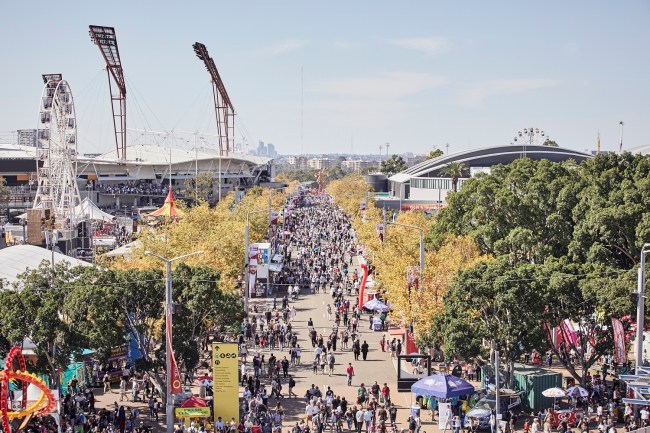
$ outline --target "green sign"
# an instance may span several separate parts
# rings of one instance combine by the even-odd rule
[[[195,418],[210,417],[210,407],[189,407],[187,408],[175,408],[175,414],[177,418]]]

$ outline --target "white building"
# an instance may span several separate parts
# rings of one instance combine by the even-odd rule
[[[341,168],[345,170],[357,172],[370,167],[377,166],[376,162],[371,161],[359,160],[347,160],[341,162]]]
[[[331,167],[334,163],[333,159],[327,158],[312,158],[307,161],[307,165],[311,168],[319,170],[322,169],[327,169]]]

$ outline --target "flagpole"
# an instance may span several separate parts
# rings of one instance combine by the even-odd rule
[[[622,121],[619,122],[620,128],[620,140],[619,149],[619,153],[622,153],[623,149],[623,136],[624,122]]]

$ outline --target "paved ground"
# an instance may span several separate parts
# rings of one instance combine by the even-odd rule
[[[398,408],[398,424],[404,428],[409,412],[411,393],[397,393],[395,368],[388,352],[382,352],[379,343],[382,333],[370,331],[367,316],[363,315],[360,322],[361,342],[366,340],[370,347],[367,360],[354,361],[354,356],[351,349],[351,340],[348,349],[341,349],[337,343],[335,372],[332,376],[313,373],[312,362],[314,358],[313,348],[308,337],[307,321],[311,318],[317,331],[326,338],[331,332],[333,321],[327,321],[326,305],[332,301],[331,295],[324,293],[311,294],[308,289],[303,289],[300,298],[290,304],[296,307],[297,316],[292,326],[298,333],[298,343],[303,350],[302,357],[302,365],[290,368],[290,372],[296,380],[295,392],[298,397],[284,398],[282,403],[286,411],[286,425],[292,425],[295,421],[304,417],[305,401],[303,397],[307,389],[313,384],[324,392],[328,386],[338,395],[345,397],[348,402],[356,402],[357,389],[363,382],[367,388],[376,381],[382,386],[385,381],[391,390],[392,401]],[[346,367],[350,361],[356,371],[351,387],[347,385]],[[282,352],[265,350],[260,353],[267,354],[266,359],[271,352],[281,359],[285,354],[289,359],[288,348]],[[250,301],[261,307],[270,301],[264,299]],[[355,258],[351,272],[358,268],[358,258]],[[288,395],[288,388],[286,383],[283,387],[283,394]],[[275,405],[276,399],[272,399],[269,404],[270,408]],[[356,296],[348,298],[354,304]]]
[[[325,312],[326,305],[332,301],[331,295],[323,293],[310,294],[308,289],[303,289],[299,299],[290,303],[296,308],[297,316],[292,326],[298,333],[298,343],[303,350],[302,365],[290,367],[290,372],[296,380],[296,387],[294,391],[298,397],[288,398],[288,386],[285,381],[282,391],[285,397],[282,401],[286,415],[285,428],[304,416],[305,402],[303,397],[307,389],[313,384],[325,391],[329,385],[337,395],[344,396],[350,402],[356,402],[357,387],[363,382],[367,387],[376,381],[381,385],[386,382],[391,390],[392,401],[398,408],[398,424],[403,428],[409,413],[411,393],[397,393],[396,372],[388,352],[382,352],[378,343],[383,333],[370,331],[367,316],[363,316],[360,323],[361,341],[367,340],[370,350],[366,361],[355,361],[351,348],[343,349],[337,344],[335,373],[331,376],[312,373],[312,362],[314,358],[311,342],[308,337],[307,322],[311,318],[317,331],[325,336],[330,334],[333,322],[327,320]],[[141,414],[139,419],[159,431],[164,430],[164,413],[160,413],[158,422],[150,422],[146,402],[122,402],[130,408],[138,408]],[[113,406],[114,402],[120,403],[120,396],[116,384],[111,393],[103,394],[102,389],[96,389],[97,408]],[[354,365],[355,375],[352,386],[348,386],[345,370],[350,361]],[[260,351],[268,358],[272,352],[280,359],[285,355],[289,358],[288,350],[267,350]],[[266,298],[251,299],[251,305],[265,306],[273,300]],[[191,388],[196,396],[199,392],[198,383]],[[273,398],[269,400],[269,407],[274,407],[277,401]],[[358,261],[356,257],[351,271],[357,268]],[[212,373],[200,369],[199,375]],[[356,295],[349,298],[354,303]],[[269,393],[271,387],[266,383]]]

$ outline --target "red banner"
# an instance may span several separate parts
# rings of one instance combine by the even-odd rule
[[[360,285],[359,294],[359,309],[362,310],[365,299],[364,301],[365,287],[367,282],[368,274],[368,269],[367,264],[363,263],[360,265],[363,271],[363,277]]]
[[[169,350],[167,354],[169,358],[169,364],[172,371],[167,373],[168,381],[167,386],[171,389],[170,394],[178,394],[182,393],[182,383],[179,370],[173,353],[172,344],[172,338],[171,321],[168,315],[166,322],[166,327],[167,341]],[[171,314],[168,308],[167,315]]]
[[[619,319],[613,318],[611,320],[613,329],[614,339],[615,345],[616,363],[620,365],[626,363],[627,359],[625,347],[625,337],[622,323]]]

